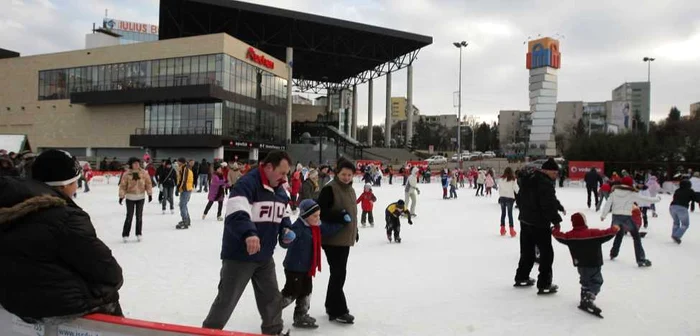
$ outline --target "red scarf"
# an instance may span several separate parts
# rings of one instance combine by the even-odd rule
[[[310,226],[312,233],[312,255],[311,266],[308,273],[309,276],[314,277],[316,273],[316,270],[321,271],[321,233],[320,226]]]

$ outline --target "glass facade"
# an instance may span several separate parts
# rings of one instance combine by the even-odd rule
[[[286,80],[226,54],[205,55],[100,65],[39,71],[38,100],[70,99],[70,92],[114,91],[210,84],[234,94],[232,100],[197,102],[158,102],[145,105],[143,134],[214,134],[249,141],[284,143],[286,114]],[[211,100],[210,96],[201,99]]]

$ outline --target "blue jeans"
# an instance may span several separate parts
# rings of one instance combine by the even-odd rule
[[[208,192],[208,174],[199,174],[198,178],[199,182],[198,180],[199,185],[198,192],[201,192],[203,187],[205,192]]]
[[[620,215],[612,215],[612,224],[618,224],[622,229],[616,234],[610,254],[613,259],[618,256],[620,247],[626,231],[629,231],[633,239],[636,261],[639,262],[646,259],[644,250],[641,241],[639,230],[632,220],[632,216]]]
[[[580,280],[581,288],[584,291],[590,292],[596,295],[600,292],[603,283],[603,279],[600,266],[596,267],[578,267],[578,272],[580,276]]]
[[[190,219],[189,213],[188,210],[188,204],[192,192],[190,191],[184,191],[180,193],[179,205],[180,211],[181,216],[183,221],[189,221]]]
[[[501,197],[500,196],[499,201],[501,208],[501,215],[500,224],[501,226],[505,226],[505,221],[506,213],[507,213],[509,220],[509,226],[513,228],[513,207],[515,200],[515,199],[505,197]]]
[[[672,237],[678,238],[682,238],[689,225],[689,213],[688,209],[682,206],[674,205],[670,205],[670,211],[673,221]]]

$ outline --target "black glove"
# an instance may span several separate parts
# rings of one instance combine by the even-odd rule
[[[356,235],[356,242],[359,242],[359,231]]]
[[[123,203],[124,198],[119,198],[119,204],[122,205]]]
[[[148,195],[148,199],[149,203],[152,202],[152,195]]]
[[[409,218],[408,220],[408,224],[411,225],[413,225],[413,221]]]

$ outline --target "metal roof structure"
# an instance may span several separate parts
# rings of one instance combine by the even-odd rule
[[[415,60],[420,49],[433,43],[431,37],[337,19],[232,0],[160,0],[159,39],[167,39],[224,32],[281,60],[286,60],[286,47],[294,48],[293,82],[297,90],[303,92],[318,92],[326,89],[337,90],[355,85],[408,66]]]

